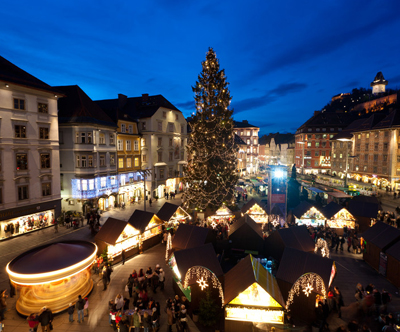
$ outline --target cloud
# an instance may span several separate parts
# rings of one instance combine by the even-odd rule
[[[362,86],[362,82],[361,84],[360,81],[356,80],[349,82],[346,84],[340,87],[340,89],[351,89],[351,90],[355,88],[359,88],[357,87]]]
[[[187,110],[194,111],[195,109],[195,101],[193,100],[189,100],[191,101],[188,101],[180,103],[175,103],[175,105],[179,108],[185,109]]]
[[[388,87],[393,88],[399,88],[398,86],[400,83],[400,75],[396,75],[396,76],[391,77],[387,79],[389,83]]]

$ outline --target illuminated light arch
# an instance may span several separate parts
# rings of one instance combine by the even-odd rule
[[[196,283],[198,283],[202,290],[208,287],[208,284],[205,282],[209,279],[211,279],[213,288],[218,288],[219,292],[219,296],[221,299],[221,306],[225,305],[224,304],[224,296],[222,286],[219,280],[215,274],[207,268],[200,266],[196,266],[189,268],[185,275],[183,287],[186,289],[188,288],[190,279],[194,277],[196,278]]]
[[[172,240],[171,233],[168,233],[167,241],[166,246],[166,251],[165,258],[166,262],[168,261],[169,257],[169,253],[172,248]]]
[[[317,253],[319,249],[321,249],[320,250],[322,257],[326,257],[328,258],[330,257],[330,253],[328,244],[327,243],[325,239],[319,238],[316,243],[315,246],[314,252]]]
[[[286,307],[287,311],[290,311],[289,307],[293,302],[295,295],[300,296],[301,292],[308,297],[313,290],[321,294],[322,294],[322,298],[326,299],[326,290],[323,279],[318,274],[314,273],[308,273],[301,275],[293,285],[288,295],[288,299],[286,303]]]

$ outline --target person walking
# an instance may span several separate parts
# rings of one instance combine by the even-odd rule
[[[48,331],[52,330],[50,326],[53,320],[53,315],[50,309],[48,309],[45,305],[41,310],[39,314],[39,318],[38,319],[40,323],[42,328],[42,332],[45,332],[45,328]]]
[[[113,271],[113,270],[111,266],[111,264],[108,264],[106,269],[107,281],[109,284],[110,282],[111,275]]]
[[[159,277],[159,282],[160,290],[162,291],[164,290],[165,274],[165,273],[161,267],[159,270],[158,279]]]
[[[336,305],[337,313],[338,311],[338,317],[341,318],[341,307],[344,306],[343,298],[341,293],[338,287],[336,285],[334,288],[334,297]]]
[[[125,251],[123,248],[121,252],[122,265],[126,264],[125,263]]]
[[[69,321],[70,323],[74,321],[73,319],[73,315],[75,308],[73,304],[74,303],[70,303],[68,309]]]
[[[152,205],[152,199],[150,197],[149,202],[150,208]]]
[[[84,321],[84,310],[85,302],[82,298],[80,294],[78,297],[78,301],[76,302],[76,306],[78,317],[78,323],[80,323]]]
[[[28,324],[30,328],[30,332],[36,332],[39,324],[38,317],[38,315],[34,313],[31,313],[27,318]]]
[[[104,292],[107,288],[108,279],[107,274],[107,268],[104,266],[102,270],[102,278],[103,286],[104,286],[103,290]]]

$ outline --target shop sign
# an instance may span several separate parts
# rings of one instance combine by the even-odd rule
[[[252,322],[266,323],[283,324],[283,311],[279,310],[254,309],[252,308],[234,307],[228,306],[226,308],[226,319],[229,320],[245,321]]]

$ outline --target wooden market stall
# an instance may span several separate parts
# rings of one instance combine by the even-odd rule
[[[214,213],[214,214],[208,217],[207,218],[207,224],[211,225],[214,229],[218,223],[227,223],[229,224],[233,222],[235,218],[235,216],[231,210],[224,204]]]
[[[315,320],[315,309],[317,301],[320,297],[324,298],[336,274],[336,268],[333,260],[322,256],[288,247],[284,251],[277,270],[276,278],[286,304],[286,309],[289,310],[295,323],[309,324]],[[295,291],[298,286],[298,292]]]
[[[208,228],[196,226],[185,224],[180,224],[176,232],[172,241],[172,250],[174,251],[191,248],[197,247],[203,245],[207,243],[212,243],[216,240],[212,230]]]
[[[326,226],[335,229],[342,231],[345,226],[349,229],[355,229],[356,225],[355,219],[353,215],[344,207],[334,202],[330,202],[329,204],[325,206],[322,210],[323,215],[327,218]]]
[[[373,196],[369,196],[359,195],[360,196],[353,197],[349,203],[349,207],[348,209],[351,214],[356,218],[359,229],[359,232],[363,232],[370,228],[371,220],[376,218],[378,214],[378,211],[382,210],[381,204],[377,198]]]
[[[303,201],[292,210],[292,214],[294,218],[296,224],[300,226],[302,225],[311,226],[315,227],[320,225],[325,226],[325,217],[321,211],[311,204],[306,201]]]
[[[242,215],[246,214],[250,215],[253,220],[258,223],[268,223],[268,215],[264,208],[262,208],[261,204],[257,202],[253,197],[252,199],[245,204],[241,209]]]
[[[165,202],[163,206],[161,208],[156,214],[158,218],[162,220],[165,224],[166,228],[175,228],[179,226],[179,224],[184,223],[185,223],[192,218],[191,217],[181,206],[174,204],[166,202]]]
[[[140,231],[136,229],[131,225],[125,221],[109,217],[105,222],[95,237],[95,242],[98,247],[98,253],[101,254],[107,247],[108,259],[114,263],[121,261],[121,254],[122,250],[125,250],[125,256],[128,257],[135,255],[139,252],[140,235]]]
[[[139,210],[135,210],[129,219],[128,222],[133,228],[140,232],[141,236],[140,239],[141,243],[141,248],[143,251],[161,242],[161,235],[162,231],[163,221],[153,213],[146,211]]]
[[[284,320],[285,303],[275,277],[264,268],[252,255],[248,255],[229,271],[225,275],[224,281],[225,311],[225,331],[236,332],[248,331],[254,329],[254,323],[283,324]]]
[[[393,245],[389,247],[386,251],[387,261],[386,278],[393,284],[397,287],[400,287],[400,240]]]
[[[208,243],[197,247],[176,251],[171,256],[167,264],[171,269],[173,273],[173,285],[175,293],[180,293],[185,296],[191,303],[191,310],[197,309],[201,299],[205,297],[204,293],[208,287],[216,303],[222,305],[223,291],[222,285],[223,279],[223,272],[212,244]]]
[[[362,234],[362,238],[366,243],[366,250],[364,250],[363,257],[366,262],[372,267],[380,273],[386,277],[386,267],[387,263],[386,250],[400,240],[400,230],[389,225],[385,223],[379,221],[374,225]]]
[[[271,256],[275,259],[279,261],[281,258],[286,247],[294,248],[295,249],[306,252],[313,253],[315,249],[315,244],[311,237],[309,232],[306,226],[297,226],[288,228],[278,229],[272,232],[265,241],[265,252],[269,258]]]
[[[235,222],[230,228],[228,238],[232,248],[236,249],[240,249],[244,251],[250,251],[260,253],[262,252],[264,244],[263,234],[260,225],[255,222],[249,215],[245,215]]]

